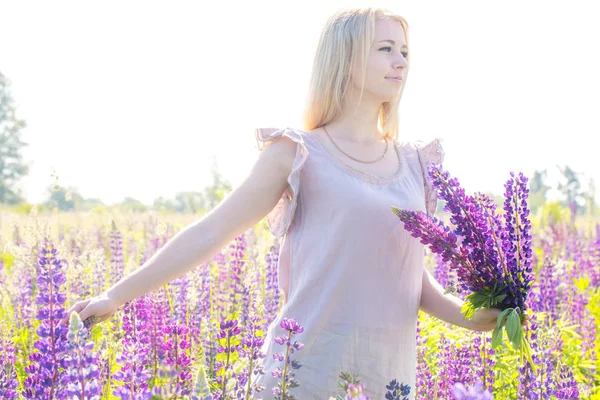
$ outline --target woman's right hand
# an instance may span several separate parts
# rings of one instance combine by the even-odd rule
[[[66,317],[60,320],[59,325],[65,324],[69,324],[70,315],[73,311],[78,312],[81,319],[88,330],[92,324],[101,322],[111,317],[118,309],[120,305],[117,301],[109,296],[105,292],[99,295],[85,300],[79,301],[72,306],[67,312]]]

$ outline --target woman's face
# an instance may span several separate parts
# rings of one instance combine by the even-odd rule
[[[399,22],[391,20],[377,20],[375,27],[375,39],[370,49],[367,66],[364,91],[363,96],[369,96],[376,100],[381,102],[394,101],[400,93],[401,88],[407,75],[408,64],[406,58],[408,55],[408,49],[403,28]],[[357,68],[353,68],[353,84],[360,94],[361,79],[361,75]],[[399,77],[403,79],[402,81],[397,81],[390,78],[392,77]]]

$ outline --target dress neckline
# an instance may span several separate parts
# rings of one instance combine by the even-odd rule
[[[404,161],[401,156],[401,148],[396,141],[393,141],[393,147],[396,152],[399,165],[399,167],[395,174],[387,177],[382,177],[362,171],[341,160],[341,159],[330,152],[318,136],[314,133],[302,132],[307,136],[315,136],[315,140],[322,149],[327,154],[327,158],[331,160],[332,162],[346,171],[368,182],[376,184],[385,184],[394,182],[404,175],[406,169]]]

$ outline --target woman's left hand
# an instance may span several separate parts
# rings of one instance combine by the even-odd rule
[[[502,310],[495,308],[488,309],[486,308],[481,308],[476,310],[472,318],[468,320],[470,325],[469,328],[475,331],[492,331],[496,327],[497,323],[497,318],[502,312]]]

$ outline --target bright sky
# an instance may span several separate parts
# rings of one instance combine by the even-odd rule
[[[10,79],[19,117],[28,122],[22,139],[30,145],[23,152],[32,169],[22,186],[30,203],[42,201],[55,170],[61,185],[76,187],[84,197],[97,197],[109,204],[130,196],[149,204],[160,195],[170,197],[179,191],[198,191],[211,182],[211,167],[214,156],[222,173],[235,187],[246,177],[258,155],[253,131],[255,127],[301,127],[301,114],[318,36],[327,17],[339,7],[383,6],[401,13],[410,23],[411,68],[401,104],[401,137],[408,140],[442,138],[446,155],[444,166],[469,192],[488,191],[501,195],[510,171],[522,171],[530,177],[535,169],[549,169],[549,183],[556,187],[559,177],[558,166],[568,165],[579,172],[585,189],[591,176],[600,185],[600,169],[596,165],[600,131],[600,55],[596,49],[600,32],[596,2],[506,1],[500,3],[476,1],[280,1],[98,1],[1,1],[0,46],[0,71]]]

